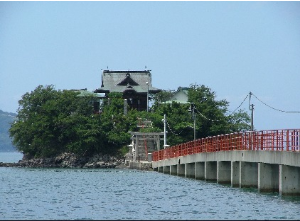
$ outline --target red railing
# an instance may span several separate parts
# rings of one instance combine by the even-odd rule
[[[237,150],[260,150],[283,151],[300,151],[300,129],[286,129],[284,130],[275,130],[255,131],[251,131],[240,133],[235,133],[204,138],[191,141],[166,148],[152,153],[152,160],[157,161],[171,158],[176,157],[189,155],[197,153],[206,152],[226,151]]]

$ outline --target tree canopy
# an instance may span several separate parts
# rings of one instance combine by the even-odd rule
[[[188,100],[191,104],[181,104],[174,102],[171,104],[165,104],[161,102],[170,98],[174,92],[163,91],[154,96],[154,104],[150,112],[140,111],[129,109],[127,115],[124,115],[124,103],[121,93],[110,93],[108,98],[101,105],[101,114],[94,114],[93,102],[96,98],[92,96],[78,97],[79,92],[67,90],[55,90],[53,85],[45,86],[40,85],[33,91],[24,94],[19,102],[19,108],[17,112],[17,116],[9,131],[10,135],[13,139],[13,143],[19,151],[32,157],[45,157],[54,156],[64,152],[70,152],[84,156],[88,156],[99,153],[117,154],[121,148],[130,143],[130,135],[129,131],[138,131],[137,122],[139,118],[147,119],[153,121],[153,127],[142,129],[142,131],[149,132],[159,132],[163,131],[163,114],[167,115],[168,144],[172,145],[188,141],[193,140],[193,118],[189,110],[192,104],[195,109],[196,123],[196,137],[199,138],[241,131],[250,129],[249,123],[250,119],[247,113],[241,110],[232,114],[228,114],[228,102],[225,100],[216,100],[216,95],[211,89],[203,85],[191,85],[188,91]]]
[[[64,90],[55,90],[51,84],[50,86],[38,86],[34,91],[24,94],[19,102],[19,107],[16,120],[12,125],[10,129],[10,135],[13,139],[13,143],[19,150],[32,157],[44,157],[53,156],[66,151],[81,155],[91,155],[98,152],[106,152],[113,153],[121,146],[128,143],[129,135],[123,131],[123,125],[115,124],[116,121],[126,124],[122,119],[122,115],[118,113],[118,102],[113,102],[112,105],[105,105],[102,116],[94,114],[92,102],[94,98],[92,96],[78,97],[79,92]],[[109,115],[112,111],[116,115]]]
[[[168,145],[174,145],[182,142],[186,142],[194,139],[193,126],[194,117],[195,116],[196,130],[196,138],[201,138],[223,134],[238,132],[250,129],[249,123],[250,119],[249,115],[244,111],[240,110],[235,113],[229,114],[228,109],[229,103],[225,100],[216,100],[216,93],[209,88],[203,85],[190,85],[188,92],[188,104],[182,104],[174,102],[172,103],[163,103],[156,102],[152,111],[161,116],[165,113],[167,117],[168,141]],[[164,97],[168,97],[165,91],[163,96],[159,95],[159,98]],[[170,95],[174,94],[174,92],[170,91]],[[192,113],[194,107],[194,115]],[[159,127],[161,128],[160,122]],[[157,99],[163,101],[165,100]]]

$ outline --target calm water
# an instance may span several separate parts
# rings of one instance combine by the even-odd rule
[[[259,194],[256,189],[246,189],[232,188],[228,186],[163,174],[155,172],[120,169],[41,169],[19,168],[0,168],[0,219],[300,219],[300,199],[295,197],[281,197],[277,194]],[[17,162],[23,155],[15,153],[0,153],[0,161]]]

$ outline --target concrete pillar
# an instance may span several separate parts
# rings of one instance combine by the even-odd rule
[[[245,188],[252,187],[257,188],[258,186],[258,163],[246,162],[240,162],[240,184],[240,188],[247,187]]]
[[[282,195],[289,195],[293,196],[300,195],[300,167],[295,167],[283,165],[279,165],[279,194]]]
[[[177,175],[180,176],[185,176],[185,164],[178,164],[177,167]]]
[[[170,174],[173,175],[177,175],[177,165],[174,165],[170,166]]]
[[[200,180],[204,180],[205,178],[205,163],[203,162],[196,162],[195,165],[195,178]]]
[[[258,163],[258,191],[261,192],[278,192],[279,190],[279,165],[272,164]]]
[[[218,161],[217,164],[217,181],[218,183],[229,184],[231,183],[231,162],[229,161]]]
[[[138,136],[136,136],[135,149],[135,157],[134,161],[139,161],[140,160],[139,157],[139,147]]]
[[[158,172],[159,172],[163,173],[163,167],[158,167]]]
[[[160,136],[158,135],[156,139],[157,149],[158,150],[160,150]]]
[[[205,180],[208,181],[216,181],[217,179],[217,162],[215,161],[206,161],[205,164]]]
[[[163,173],[168,174],[170,174],[170,166],[163,166]]]
[[[231,187],[239,187],[239,186],[240,180],[239,182],[240,174],[240,162],[238,161],[235,161],[231,162]]]
[[[185,177],[191,178],[195,178],[195,163],[187,163],[189,164],[185,164]]]

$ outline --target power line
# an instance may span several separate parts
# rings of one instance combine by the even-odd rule
[[[285,113],[300,113],[300,111],[287,111],[275,108],[267,104],[261,100],[255,95],[251,92],[250,93],[246,95],[246,96],[237,108],[233,111],[226,117],[233,115],[244,103],[248,97],[249,97],[249,108],[250,106],[251,95],[253,95],[255,98],[268,107],[274,110]],[[209,118],[196,109],[196,114],[201,116],[203,118],[210,121],[214,122],[218,122],[221,120],[214,120]],[[183,131],[184,130],[180,131],[182,132],[176,133],[171,129],[169,123],[168,125],[168,121],[167,123],[168,127],[171,132],[175,135],[180,135]],[[250,95],[250,98],[249,96]]]
[[[184,129],[179,132],[180,133],[175,133],[171,128],[167,120],[166,122],[169,129],[173,134],[177,136],[181,134],[184,130]],[[188,126],[186,127],[190,127],[192,126]]]
[[[248,97],[250,95],[246,95],[246,96],[238,107],[227,116],[228,117],[232,115],[241,107]],[[199,115],[207,120],[214,122],[215,121],[217,122],[221,120],[219,120],[214,120],[207,117],[197,110],[197,112]]]
[[[287,111],[275,108],[267,104],[258,98],[257,96],[250,92],[250,97],[252,95],[258,100],[266,106],[274,110],[285,113],[300,113],[300,111]]]
[[[247,95],[238,107],[227,116],[230,116],[231,115],[239,109],[243,104],[248,97],[249,96],[247,93]]]
[[[199,115],[207,120],[214,122],[215,121],[217,122],[221,120],[215,120],[214,120],[207,117],[197,110],[197,114],[199,114]]]
[[[246,95],[246,96],[238,107],[227,116],[229,116],[233,115],[244,103],[248,97],[249,97],[249,107],[250,109],[250,105],[251,95],[252,95],[258,100],[265,105],[270,108],[277,111],[285,113],[300,113],[300,111],[287,111],[275,108],[267,104],[261,100],[255,95],[251,92],[250,93],[250,94]],[[207,117],[203,114],[197,110],[197,112],[199,115],[207,120],[214,122],[215,121],[217,122],[221,120],[213,120]],[[250,95],[250,98],[249,96]],[[252,107],[253,109],[253,106]]]

